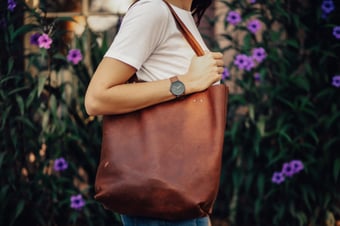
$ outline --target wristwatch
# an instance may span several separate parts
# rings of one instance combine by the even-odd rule
[[[173,76],[175,77],[171,77],[170,80],[171,84],[170,88],[170,92],[177,98],[183,96],[185,93],[185,87],[184,83],[179,80],[177,76]]]

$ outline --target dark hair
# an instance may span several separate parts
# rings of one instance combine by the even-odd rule
[[[191,10],[193,15],[196,20],[196,23],[199,24],[201,20],[203,15],[208,7],[212,4],[213,0],[193,0]]]

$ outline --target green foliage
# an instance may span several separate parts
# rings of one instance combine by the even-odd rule
[[[116,215],[103,209],[103,207],[93,200],[94,191],[93,186],[96,169],[99,158],[101,133],[100,120],[86,116],[83,104],[85,90],[90,79],[91,71],[83,62],[75,64],[67,60],[66,56],[69,50],[73,48],[80,49],[85,56],[87,46],[82,43],[82,37],[75,37],[74,43],[69,44],[63,40],[68,31],[60,29],[62,22],[70,22],[71,18],[48,19],[36,9],[31,9],[22,1],[16,1],[17,5],[13,11],[7,10],[7,1],[2,1],[0,9],[1,29],[0,41],[1,45],[0,58],[0,107],[1,111],[0,128],[1,139],[0,144],[0,224],[8,226],[35,225],[47,226],[52,225],[108,225],[120,225]],[[53,41],[50,48],[40,48],[33,44],[24,46],[22,42],[25,36],[29,36],[36,32],[48,34]],[[86,203],[84,207],[79,210],[71,209],[71,196],[82,194]],[[89,63],[95,68],[104,51],[94,41],[91,46],[93,55],[98,55]],[[68,164],[67,169],[62,171],[54,170],[54,163],[57,158],[64,158]],[[91,39],[96,40],[96,35],[87,30],[92,35]],[[23,47],[30,47],[25,52]],[[23,24],[25,18],[29,23]]]
[[[301,225],[325,225],[334,218],[340,219],[340,157],[338,149],[340,142],[340,102],[339,97],[340,89],[331,84],[333,77],[340,74],[340,41],[332,33],[334,26],[340,26],[340,4],[333,0],[335,9],[323,17],[320,0],[297,1],[293,0],[281,1],[259,0],[254,5],[245,0],[219,0],[228,8],[227,12],[207,21],[213,26],[221,16],[226,30],[217,38],[226,42],[217,43],[215,38],[206,41],[216,50],[222,51],[233,59],[225,62],[231,75],[224,80],[232,85],[229,104],[228,123],[225,134],[225,147],[220,191],[213,217],[226,218],[231,225],[239,226],[260,225],[296,226]],[[63,22],[72,22],[72,18],[49,19],[44,16],[44,9],[31,9],[22,1],[16,1],[17,5],[13,11],[8,9],[7,1],[0,1],[0,43],[2,48],[0,52],[0,107],[1,111],[0,126],[0,225],[17,226],[30,224],[39,226],[60,225],[120,225],[117,215],[103,209],[93,198],[94,191],[93,186],[99,155],[101,135],[100,119],[86,116],[83,104],[85,91],[93,69],[99,62],[107,48],[105,44],[100,47],[96,41],[91,42],[91,53],[86,64],[82,61],[74,65],[66,56],[71,49],[79,49],[84,56],[88,50],[83,37],[72,37],[72,42],[64,40],[70,34],[63,26]],[[283,183],[273,183],[272,178],[275,172],[281,172],[283,164],[296,160],[303,162],[303,169],[290,177],[286,175]],[[264,61],[259,60],[244,70],[234,60],[237,54],[252,55],[255,48],[263,48],[266,52]],[[23,40],[36,33],[47,33],[53,42],[50,48],[40,48],[33,44],[23,44]],[[82,194],[86,205],[77,211],[71,207],[71,196]],[[225,19],[230,11],[240,12],[242,21],[233,26]],[[261,21],[262,29],[253,33],[249,31],[248,22],[255,18]],[[53,167],[58,158],[64,158],[68,164],[67,170],[58,171]],[[97,36],[88,29],[84,33],[91,34],[91,40],[96,40]]]
[[[258,1],[254,4],[244,1],[222,1],[229,9],[223,17],[227,18],[229,11],[239,11],[243,21],[234,26],[225,20],[225,33],[221,34],[222,38],[228,41],[226,45],[221,44],[220,49],[228,56],[232,56],[232,60],[227,64],[230,74],[226,79],[227,83],[231,81],[237,83],[236,90],[241,90],[230,95],[228,122],[225,137],[224,165],[221,180],[221,190],[216,206],[218,215],[228,219],[231,224],[236,226],[265,225],[291,226],[300,225],[326,225],[326,221],[340,217],[340,186],[339,167],[340,125],[339,121],[340,103],[340,90],[332,82],[332,77],[340,74],[340,41],[332,33],[334,27],[340,25],[339,14],[340,4],[334,0],[335,10],[323,17],[322,12],[322,1]],[[267,57],[249,70],[241,70],[235,60],[237,53],[251,55],[253,48],[264,47]],[[286,175],[284,182],[277,184],[272,182],[273,173],[281,171],[283,164],[293,160],[303,161],[304,169],[290,177]],[[263,28],[253,34],[248,30],[246,22],[255,18],[261,19]],[[260,78],[253,77],[255,73],[259,73]]]

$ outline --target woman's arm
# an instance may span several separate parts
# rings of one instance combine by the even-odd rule
[[[97,115],[116,114],[129,112],[150,106],[159,103],[176,98],[170,93],[170,80],[168,79],[150,82],[132,83],[126,84],[126,82],[137,70],[129,65],[116,59],[105,57],[99,65],[92,78],[88,87],[85,97],[85,106],[86,110],[89,115]],[[208,53],[201,57],[194,56],[188,71],[185,75],[178,75],[180,80],[185,84],[186,89],[185,94],[202,91],[221,79],[221,75],[223,71],[222,53]]]

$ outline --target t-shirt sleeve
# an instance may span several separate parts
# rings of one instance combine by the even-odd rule
[[[163,36],[164,37],[167,26],[169,14],[163,6],[157,1],[139,1],[129,9],[123,19],[119,30],[108,50],[103,57],[109,57],[117,59],[132,66],[138,70],[145,61],[155,49],[162,41]]]

